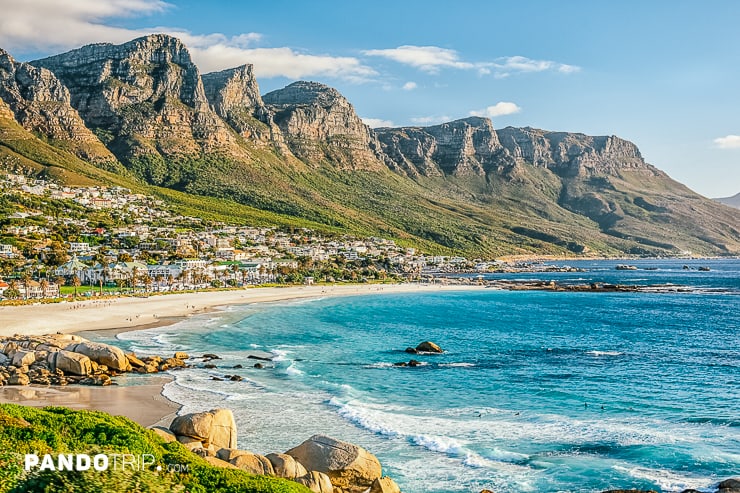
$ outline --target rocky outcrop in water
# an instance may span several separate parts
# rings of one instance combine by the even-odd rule
[[[279,90],[271,92],[263,96],[264,103],[274,112],[274,121],[280,128],[288,146],[294,155],[303,160],[310,163],[328,162],[342,169],[382,169],[383,163],[376,138],[357,115],[349,101],[333,88],[316,82],[299,81]]]

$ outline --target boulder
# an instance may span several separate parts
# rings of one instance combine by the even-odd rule
[[[375,480],[372,485],[369,493],[401,493],[399,487],[394,480],[386,476],[387,477],[382,477]]]
[[[723,489],[740,489],[740,479],[734,478],[730,478],[719,483],[718,487],[720,490]]]
[[[419,344],[416,348],[416,352],[438,353],[442,353],[444,352],[441,347],[434,343],[429,341],[426,341]]]
[[[239,469],[237,467],[229,463],[215,457],[207,456],[203,457],[209,464],[213,466],[220,467],[235,469]]]
[[[27,385],[30,383],[30,379],[28,375],[24,373],[17,372],[11,375],[8,380],[8,385]]]
[[[10,360],[4,353],[0,352],[0,365],[4,366],[8,364]]]
[[[247,453],[251,453],[251,452],[243,450],[227,448],[222,448],[217,451],[216,456],[220,459],[229,462],[239,456]]]
[[[324,473],[316,471],[310,471],[307,475],[295,479],[294,481],[305,486],[313,492],[316,493],[333,493],[334,489],[331,479]]]
[[[247,452],[237,456],[230,461],[231,464],[252,474],[265,475],[274,475],[274,471],[271,462],[264,456]]]
[[[271,453],[266,456],[271,463],[272,464],[275,476],[289,479],[293,479],[305,476],[309,473],[308,472],[303,465],[290,455],[284,454],[277,454]]]
[[[17,366],[32,365],[36,360],[35,351],[17,350],[13,356],[12,361],[12,365]]]
[[[203,448],[203,442],[196,438],[185,436],[177,435],[176,440],[189,450],[193,451],[195,449]]]
[[[90,342],[84,342],[80,343],[74,343],[67,346],[65,350],[85,355],[99,364],[104,365],[111,369],[119,371],[131,371],[131,366],[128,359],[123,351],[119,348],[105,344]]]
[[[173,357],[177,359],[184,360],[189,358],[189,356],[187,353],[178,351],[174,353]]]
[[[734,478],[730,478],[719,483],[718,488],[718,493],[740,493],[740,479]]]
[[[125,355],[128,360],[130,365],[131,366],[137,368],[141,368],[146,366],[146,364],[141,360],[133,353],[129,353]]]
[[[150,430],[157,434],[165,443],[170,443],[178,440],[176,437],[169,429],[159,426],[151,426]]]
[[[170,429],[175,435],[195,438],[202,441],[207,445],[212,444],[217,448],[228,448],[235,449],[237,444],[237,430],[233,415],[230,409],[214,409],[206,412],[196,413],[179,416],[170,424]]]
[[[381,464],[375,456],[366,450],[356,445],[338,440],[322,435],[315,435],[298,446],[286,452],[311,471],[317,471],[327,474],[335,486],[343,488],[369,488],[376,479],[380,478],[382,473]]]
[[[60,350],[60,351],[49,353],[48,362],[52,371],[60,370],[67,374],[86,376],[91,372],[91,360],[85,355],[65,350]]]
[[[412,347],[407,347],[405,350],[406,353],[414,354],[418,353],[417,349],[416,349]]]

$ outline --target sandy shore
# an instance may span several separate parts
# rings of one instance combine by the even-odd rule
[[[59,332],[74,332],[93,340],[104,331],[109,337],[110,331],[123,332],[171,324],[194,314],[205,312],[217,306],[280,301],[315,297],[414,292],[433,292],[482,288],[475,286],[456,286],[402,284],[398,285],[359,285],[313,286],[278,288],[252,288],[243,290],[176,294],[143,298],[122,298],[110,300],[0,307],[0,335],[25,334],[29,335]],[[62,388],[33,386],[15,387],[0,387],[0,403],[13,403],[37,407],[50,406],[65,406],[73,409],[102,411],[115,415],[123,415],[144,426],[169,424],[181,406],[162,396],[163,386],[172,379],[161,375],[146,377],[146,384],[126,386],[90,387],[76,385]]]
[[[311,286],[276,288],[250,288],[231,291],[214,291],[144,297],[130,297],[105,300],[92,300],[70,303],[61,303],[0,307],[0,335],[24,334],[29,335],[59,332],[76,332],[112,329],[133,330],[146,326],[169,324],[178,317],[184,317],[203,312],[218,306],[263,302],[270,302],[313,297],[410,292],[429,292],[445,290],[476,289],[476,287],[407,284],[389,285],[368,284],[363,285]]]
[[[127,417],[145,427],[157,424],[169,425],[180,406],[161,395],[163,385],[172,380],[165,376],[145,377],[147,383],[129,386],[118,386],[94,387],[77,385],[66,387],[19,386],[6,386],[0,388],[0,402],[36,407],[53,406],[62,406],[77,410],[94,410]]]

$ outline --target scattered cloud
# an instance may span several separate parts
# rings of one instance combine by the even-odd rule
[[[410,91],[416,89],[418,86],[416,82],[410,81],[408,82],[406,82],[402,87],[403,90]]]
[[[388,49],[384,49],[366,50],[361,53],[367,56],[377,56],[392,60],[402,64],[408,65],[430,73],[436,73],[443,67],[462,69],[469,69],[475,66],[468,62],[460,61],[457,51],[434,46],[424,46],[404,45],[396,48]]]
[[[480,110],[471,110],[468,115],[475,116],[493,118],[500,116],[508,115],[518,113],[521,111],[521,107],[511,102],[499,102],[493,105]]]
[[[256,73],[261,77],[274,77],[281,76],[295,79],[313,76],[322,76],[340,78],[356,82],[362,82],[372,79],[377,73],[354,57],[339,57],[326,54],[310,54],[288,47],[257,47],[263,36],[258,33],[245,33],[234,36],[227,36],[221,33],[195,34],[180,28],[164,26],[138,29],[121,28],[111,25],[111,21],[122,18],[141,17],[165,11],[173,6],[161,0],[76,0],[72,2],[61,2],[57,0],[0,0],[0,46],[10,51],[53,53],[79,47],[86,44],[101,42],[122,43],[138,37],[153,33],[165,33],[180,38],[188,47],[196,64],[202,72],[220,70],[248,63],[254,63]]]
[[[547,60],[536,60],[521,56],[513,56],[511,57],[504,57],[482,68],[489,71],[489,74],[492,69],[496,77],[501,78],[514,74],[521,73],[528,73],[549,71],[553,71],[565,74],[570,74],[580,71],[580,67]]]
[[[547,60],[536,60],[521,56],[503,57],[490,62],[472,62],[463,60],[457,51],[450,49],[433,46],[402,45],[396,48],[368,50],[361,52],[367,56],[378,56],[417,68],[428,73],[437,73],[443,68],[449,68],[467,70],[475,70],[481,75],[493,74],[496,78],[504,78],[513,74],[552,71],[567,74],[578,72],[580,67]]]
[[[255,72],[258,76],[267,78],[280,76],[294,79],[298,79],[312,76],[325,76],[345,79],[355,82],[364,82],[370,80],[377,74],[375,70],[361,63],[356,57],[339,57],[328,55],[316,55],[299,52],[289,47],[275,48],[240,48],[227,43],[219,43],[200,46],[185,42],[190,48],[194,60],[203,73],[220,70],[248,63],[252,63],[255,67]]]
[[[394,127],[395,123],[389,120],[361,117],[362,121],[367,125],[372,128],[389,127]]]
[[[718,148],[723,149],[735,149],[740,148],[740,135],[727,135],[727,136],[714,139],[714,143]]]
[[[426,116],[410,118],[410,121],[416,124],[421,125],[431,125],[448,122],[454,119],[449,116],[443,115],[439,115],[437,116]]]

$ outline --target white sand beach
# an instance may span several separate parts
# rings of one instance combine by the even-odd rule
[[[454,286],[407,284],[355,284],[351,285],[251,288],[227,291],[213,291],[179,294],[172,294],[143,297],[127,297],[62,303],[40,304],[17,306],[0,306],[0,335],[11,335],[18,334],[29,335],[59,332],[65,333],[111,329],[132,330],[146,326],[165,325],[174,321],[173,317],[184,317],[203,312],[218,306],[264,302],[270,302],[313,297],[356,295],[470,289],[478,289],[474,286]]]

